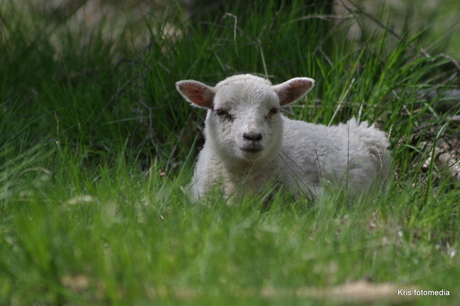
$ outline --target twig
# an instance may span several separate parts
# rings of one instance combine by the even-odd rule
[[[356,12],[365,16],[384,29],[398,39],[403,40],[401,36],[391,29],[389,28],[379,20],[372,15],[366,12],[353,2],[349,1],[354,7],[356,11],[354,11],[343,2],[343,0],[340,0],[345,9],[346,9],[352,14]],[[444,57],[450,60],[455,66],[458,71],[460,71],[460,64],[454,59],[450,56],[442,53],[434,57],[429,54],[426,50],[422,48],[418,48],[412,44],[407,45],[412,49],[417,51],[427,58],[435,60],[439,57]]]
[[[401,36],[394,31],[389,28],[379,20],[372,15],[366,12],[353,2],[349,1],[354,7],[356,9],[355,12],[356,12],[363,15],[367,17],[377,24],[378,25],[383,28],[388,32],[400,40],[403,40]],[[413,49],[418,51],[427,58],[432,58],[432,56],[427,52],[424,49],[415,47],[412,43],[408,45]],[[347,9],[350,13],[354,13],[354,11],[346,5],[345,4],[342,0],[340,0],[345,9]]]
[[[253,41],[253,42],[249,44],[256,44],[260,47],[264,47],[265,48],[277,58],[284,66],[288,66],[284,59],[269,47],[262,43],[256,38],[251,35],[248,34],[242,30],[238,27],[236,27],[237,32],[241,33],[240,34]],[[210,23],[204,23],[211,25],[223,28],[230,28],[226,25],[218,25]],[[236,29],[234,28],[233,28],[231,29]],[[221,44],[217,45],[220,46],[220,45]]]
[[[343,20],[338,21],[340,22],[335,23],[331,30],[325,35],[323,39],[318,45],[311,53],[304,57],[288,62],[290,64],[296,63],[297,62],[302,61],[307,58],[314,56],[318,51],[323,52],[322,49],[322,47],[327,40],[340,25],[342,24]],[[326,57],[326,59],[330,64],[331,62],[329,61],[331,60]],[[321,54],[324,55],[324,53]]]
[[[443,53],[442,53],[440,54],[439,55],[439,56],[449,59],[456,67],[460,72],[460,64],[450,56]]]
[[[93,131],[100,119],[105,110],[114,102],[122,91],[132,82],[138,78],[143,76],[148,72],[148,68],[141,73],[133,77],[124,83],[117,91],[109,100],[103,108],[94,122],[89,131],[89,139],[90,145],[94,145],[93,138]]]
[[[268,31],[268,35],[266,36],[271,37],[271,33],[276,21],[277,21],[278,18],[282,10],[284,10],[284,2],[282,2],[280,9],[277,11],[270,25]]]
[[[262,45],[260,41],[261,40],[257,40],[259,47],[260,52],[263,66],[264,68],[265,78],[268,78],[268,72],[266,63],[263,51]]]
[[[331,125],[333,121],[339,110],[340,109],[341,109],[344,103],[345,99],[346,95],[347,96],[350,89],[354,83],[355,82],[355,78],[353,78],[350,83],[343,96],[336,108],[332,116],[328,125],[329,126]]]
[[[234,41],[235,51],[238,57],[239,57],[239,53],[238,52],[236,40],[237,36],[238,21],[238,17],[236,15],[229,13],[225,13],[223,17],[221,19],[221,23],[226,17],[230,17],[234,18],[234,28],[233,26]]]
[[[320,46],[318,49],[317,47],[317,51],[319,51],[330,65],[332,67],[333,67],[333,63],[332,61],[323,50]]]
[[[292,21],[289,22],[292,23],[315,18],[324,20],[331,19],[347,19],[352,18],[355,16],[351,14],[348,15],[312,15],[306,16],[292,20]]]
[[[363,112],[363,108],[365,104],[364,99],[360,105],[358,113],[358,120],[357,120],[359,124],[361,122],[362,112]]]

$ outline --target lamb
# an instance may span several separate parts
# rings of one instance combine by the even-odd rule
[[[289,119],[280,113],[280,108],[302,98],[314,87],[315,82],[312,78],[298,77],[274,86],[269,80],[253,75],[245,74],[232,76],[211,87],[195,80],[184,80],[176,83],[176,87],[180,94],[194,106],[207,109],[205,124],[205,143],[196,164],[192,181],[189,186],[191,201],[196,202],[216,186],[221,189],[222,195],[232,203],[237,202],[247,195],[260,193],[266,186],[283,186],[296,199],[302,196],[312,199],[322,195],[326,186],[331,185],[342,187],[346,190],[348,196],[353,199],[363,193],[372,193],[380,189],[388,180],[392,158],[388,150],[389,142],[384,132],[365,122],[359,123],[353,118],[346,123],[335,126],[327,126]]]

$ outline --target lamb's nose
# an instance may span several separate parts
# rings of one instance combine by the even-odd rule
[[[252,131],[250,132],[244,133],[243,136],[245,139],[253,141],[259,141],[263,138],[262,137],[261,133],[256,132]]]

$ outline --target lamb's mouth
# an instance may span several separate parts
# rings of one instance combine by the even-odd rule
[[[248,143],[246,144],[241,146],[240,149],[241,151],[250,153],[252,154],[261,152],[263,150],[263,146],[259,143]]]
[[[243,152],[254,153],[258,153],[262,151],[262,148],[240,148]]]

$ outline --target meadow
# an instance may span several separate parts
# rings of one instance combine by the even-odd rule
[[[363,7],[347,2],[340,14],[327,5],[305,5],[304,1],[255,1],[212,9],[196,8],[191,18],[180,4],[144,14],[133,25],[101,16],[89,29],[35,10],[6,1],[0,5],[0,305],[316,305],[359,304],[456,305],[460,299],[460,219],[459,215],[460,191],[460,77],[459,27],[449,22],[460,13],[455,1],[447,1],[428,12],[406,0],[407,10],[398,10],[398,22],[393,21],[391,6],[372,14]],[[299,75],[316,79],[316,85],[306,98],[283,110],[288,117],[324,124],[336,124],[354,117],[372,122],[389,134],[394,162],[391,182],[386,193],[351,203],[339,192],[314,203],[302,199],[295,201],[277,193],[268,209],[264,208],[264,197],[247,198],[238,206],[228,207],[220,196],[211,197],[205,205],[191,205],[184,188],[192,176],[193,164],[204,141],[201,132],[205,111],[193,108],[176,93],[175,81],[193,79],[211,84],[236,73],[255,73],[278,83]],[[116,14],[129,18],[130,8]]]

